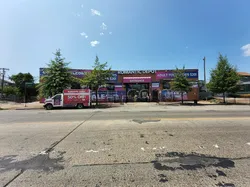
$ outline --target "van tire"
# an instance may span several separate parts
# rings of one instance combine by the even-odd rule
[[[81,103],[77,104],[77,106],[78,109],[83,109],[84,107],[85,106]]]
[[[52,104],[48,104],[45,106],[46,110],[52,110],[53,109],[53,105]]]

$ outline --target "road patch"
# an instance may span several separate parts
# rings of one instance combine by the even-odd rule
[[[167,170],[165,171],[185,170],[195,170],[210,167],[218,167],[230,169],[235,167],[235,162],[228,158],[225,158],[213,157],[201,154],[193,153],[189,154],[176,152],[167,152],[169,153],[161,154],[155,154],[156,158],[156,160],[153,164],[154,168],[161,171]]]
[[[141,124],[145,123],[158,122],[162,120],[159,119],[134,119],[131,121]]]
[[[58,152],[57,158],[51,158],[49,153],[46,154],[44,151],[44,154],[39,154],[31,158],[25,160],[17,161],[16,159],[17,155],[8,155],[0,158],[0,173],[3,173],[12,170],[19,170],[23,172],[27,170],[37,170],[41,171],[50,172],[56,171],[64,169],[64,166],[62,165],[64,161],[63,154],[67,152]]]

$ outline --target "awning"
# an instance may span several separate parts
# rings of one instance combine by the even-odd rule
[[[123,77],[123,83],[151,83],[151,77]]]

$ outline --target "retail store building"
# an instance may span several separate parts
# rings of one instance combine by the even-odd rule
[[[238,94],[249,94],[250,92],[250,73],[244,72],[238,72],[238,74],[240,77],[240,84],[239,82],[240,88],[240,92],[239,90]]]
[[[98,96],[98,100],[103,101],[119,101],[121,100],[130,102],[133,101],[172,101],[181,100],[181,94],[177,92],[172,91],[170,84],[174,77],[174,70],[127,70],[125,71],[112,71],[112,77],[110,77],[106,85],[99,88]],[[198,85],[198,69],[186,69],[185,72],[186,77],[192,82],[192,91],[184,94],[184,100],[188,100],[193,101],[198,100],[199,96]],[[85,74],[92,71],[87,69],[71,69],[70,71],[74,77],[82,79],[85,75]],[[44,68],[40,68],[40,78],[45,75],[44,72]]]

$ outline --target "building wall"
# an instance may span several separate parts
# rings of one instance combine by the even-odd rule
[[[250,76],[248,75],[240,75],[240,92],[239,90],[238,94],[246,94],[250,93]]]
[[[109,80],[109,84],[118,85],[120,85],[114,90],[117,91],[119,90],[119,94],[121,94],[127,96],[126,94],[126,90],[124,80],[125,76],[126,78],[133,77],[151,77],[151,80],[149,84],[149,94],[151,95],[153,94],[153,90],[158,90],[160,95],[164,93],[162,92],[171,92],[171,89],[163,89],[164,81],[171,82],[172,79],[173,81],[174,75],[174,70],[135,70],[133,71],[131,70],[127,71],[113,71],[113,75],[112,76]],[[186,68],[185,73],[188,79],[191,81],[197,82],[198,80],[198,69],[187,69]],[[191,92],[187,93],[187,99],[184,100],[198,100],[199,96],[199,92],[198,85],[196,88],[194,85]],[[75,69],[71,69],[70,72],[77,78],[84,78],[84,76],[87,72],[91,72],[91,70]],[[44,68],[40,68],[40,78],[45,75]],[[154,83],[159,83],[159,88],[157,87],[153,88],[152,86],[158,85],[158,84],[152,84]],[[130,84],[137,83],[135,82],[131,83],[128,84]],[[103,92],[105,91],[101,89],[102,93]],[[178,95],[177,93],[173,93],[174,96],[174,94]],[[144,83],[142,82],[138,82],[138,84],[140,83]]]

